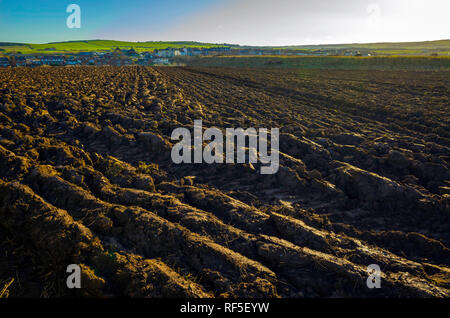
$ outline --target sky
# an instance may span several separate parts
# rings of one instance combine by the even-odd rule
[[[246,45],[268,45],[272,46],[322,44],[420,41],[450,39],[450,23],[448,17],[450,10],[450,0],[270,0],[102,0],[0,0],[0,42],[42,43],[62,41],[100,39],[131,41],[194,41],[216,43],[228,43]],[[66,22],[69,15],[66,11],[68,4],[78,4],[81,10],[81,28],[68,28]]]

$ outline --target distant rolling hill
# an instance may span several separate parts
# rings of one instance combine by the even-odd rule
[[[8,42],[0,42],[0,50],[5,53],[19,52],[23,54],[42,53],[42,54],[55,53],[65,53],[85,51],[103,51],[115,49],[117,47],[124,49],[134,48],[137,51],[152,51],[156,49],[190,47],[196,47],[203,48],[207,47],[228,46],[235,48],[259,48],[279,50],[293,49],[306,51],[325,50],[351,50],[369,52],[379,55],[429,55],[435,53],[442,55],[446,55],[450,54],[450,40],[427,41],[421,42],[401,42],[391,43],[339,44],[310,45],[288,46],[277,47],[273,46],[258,47],[256,46],[243,46],[231,44],[218,44],[187,41],[155,41],[137,42],[106,40],[82,40],[78,41],[55,42],[43,44],[12,43]]]
[[[112,50],[118,47],[122,49],[126,49],[133,48],[137,51],[151,51],[155,49],[190,47],[200,47],[198,48],[224,46],[221,44],[217,44],[194,42],[187,41],[165,42],[150,41],[146,42],[134,42],[107,40],[88,40],[84,41],[77,41],[55,42],[43,44],[35,44],[13,43],[0,42],[0,48],[6,52],[21,52],[22,54],[43,53],[58,53],[88,51],[99,51]]]
[[[350,50],[371,51],[378,54],[401,55],[415,55],[436,53],[445,54],[450,53],[450,40],[439,40],[435,41],[411,42],[396,42],[374,43],[366,43],[362,44],[358,43],[348,44],[335,44],[313,45],[289,46],[281,47],[277,49],[289,49],[312,50]]]

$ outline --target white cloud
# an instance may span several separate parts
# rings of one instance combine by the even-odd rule
[[[172,29],[152,34],[162,39],[176,40],[185,39],[212,42],[221,42],[258,45],[277,45],[366,42],[397,41],[428,40],[450,38],[450,30],[447,15],[450,8],[450,1],[444,0],[380,0],[376,2],[372,0],[317,0],[313,1],[291,0],[234,0],[218,6],[209,12],[179,21]]]
[[[378,30],[380,29],[380,25],[381,9],[378,3],[372,3],[367,6],[366,11],[368,13],[368,17],[367,22],[368,20],[369,27],[371,27]]]

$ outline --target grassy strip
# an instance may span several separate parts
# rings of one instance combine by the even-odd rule
[[[284,57],[276,56],[231,56],[227,57],[224,56],[220,57],[209,57],[177,58],[176,62],[183,65],[192,66],[219,67],[240,67],[257,68],[261,67],[270,68],[292,68],[315,69],[344,69],[367,70],[450,70],[450,57],[406,57],[402,56],[386,57],[337,57],[303,56],[299,57],[295,56]]]

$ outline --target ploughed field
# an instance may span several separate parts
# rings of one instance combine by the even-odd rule
[[[0,75],[0,289],[12,281],[7,291],[10,297],[31,296],[240,297],[450,297],[450,191],[449,72],[424,72],[231,69],[211,68],[77,67],[71,68],[2,69]],[[192,128],[195,119],[203,119],[203,127],[234,128],[280,128],[280,169],[276,175],[260,175],[258,164],[173,164],[171,158],[171,132],[178,127]],[[82,290],[69,290],[66,286],[66,267],[70,264],[82,264]],[[381,289],[369,289],[366,284],[370,263],[381,267]]]

